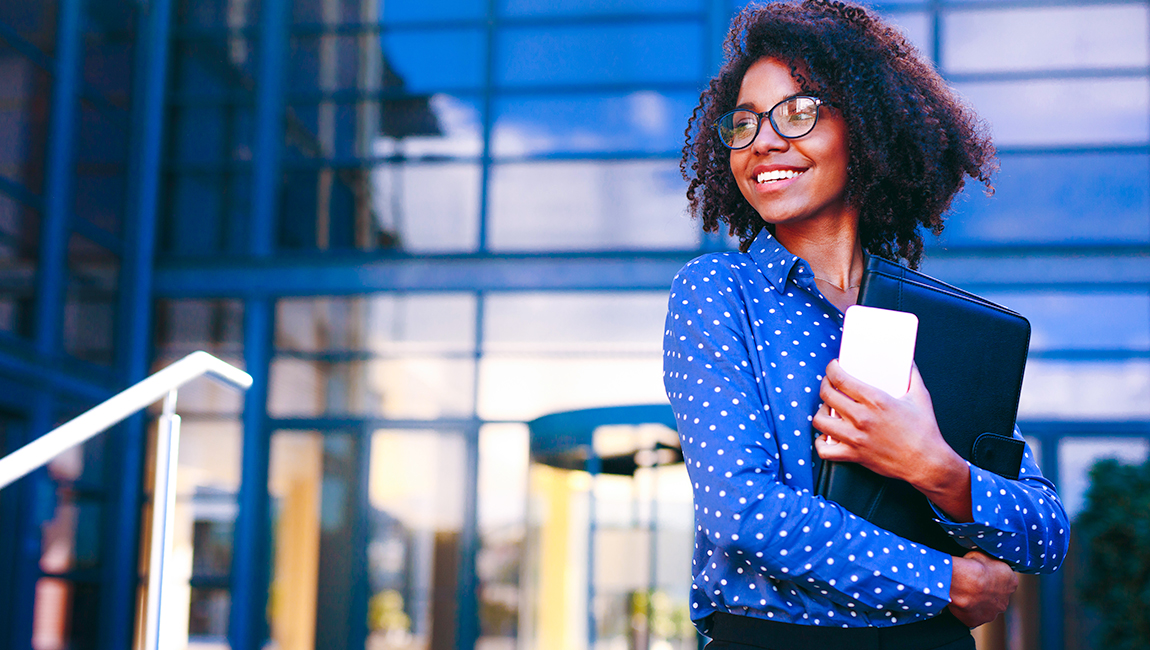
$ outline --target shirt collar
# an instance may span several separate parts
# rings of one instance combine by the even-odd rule
[[[796,256],[791,253],[764,227],[753,241],[749,249],[748,253],[758,266],[769,282],[780,292],[785,292],[785,286],[792,273],[802,273],[809,274],[805,264]]]

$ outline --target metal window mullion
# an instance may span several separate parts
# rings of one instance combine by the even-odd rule
[[[127,383],[135,383],[147,377],[150,360],[152,283],[163,137],[164,105],[168,65],[171,0],[152,0],[142,6],[138,24],[141,37],[136,44],[134,74],[136,91],[132,108],[135,125],[129,164],[129,202],[125,219],[124,253],[120,273],[119,320],[116,335],[119,366]],[[107,622],[100,629],[99,647],[109,649],[130,647],[135,630],[135,607],[143,473],[147,420],[143,413],[130,417],[110,443],[118,450],[118,485],[113,486],[107,553],[103,569],[106,597],[101,600],[101,619]]]
[[[274,301],[262,292],[245,302],[244,354],[246,366],[255,381],[245,397],[243,417],[242,468],[238,517],[235,528],[229,637],[233,650],[259,650],[267,637],[268,547],[269,504],[268,483],[270,444],[266,413],[269,371],[273,342]],[[290,2],[269,2],[262,5],[253,143],[252,200],[248,228],[248,254],[254,258],[267,258],[273,254],[278,210],[285,106],[286,72]]]
[[[479,526],[479,437],[482,424],[477,415],[480,390],[480,366],[484,336],[484,317],[487,299],[483,292],[477,292],[474,297],[476,302],[472,378],[472,421],[464,429],[465,440],[464,514],[459,551],[459,582],[457,586],[457,600],[459,604],[456,634],[456,648],[463,650],[473,648],[480,636],[479,601],[478,595],[480,587],[475,560],[481,549]]]
[[[270,550],[268,546],[270,513],[268,487],[270,451],[270,432],[267,425],[266,407],[273,332],[274,301],[266,296],[246,301],[244,315],[244,362],[254,381],[245,396],[242,420],[243,428],[240,489],[238,497],[239,512],[235,526],[233,547],[229,641],[233,650],[258,650],[263,647],[267,636],[267,603],[269,579],[268,573]]]
[[[487,0],[486,43],[483,94],[481,178],[478,217],[479,221],[477,249],[480,253],[489,251],[490,188],[491,180],[492,150],[491,141],[494,118],[495,69],[496,61],[498,0]]]
[[[44,211],[40,234],[35,315],[35,346],[38,353],[50,357],[60,354],[63,346],[62,333],[67,281],[67,249],[74,182],[75,143],[78,129],[79,91],[82,54],[82,0],[63,0],[60,5],[57,39],[57,54],[49,130],[44,198]]]

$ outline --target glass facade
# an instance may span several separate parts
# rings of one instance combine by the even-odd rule
[[[176,648],[436,650],[681,650],[698,646],[686,617],[692,534],[690,487],[666,422],[660,349],[667,288],[676,269],[700,252],[730,247],[688,219],[677,151],[699,91],[721,62],[721,40],[738,3],[731,0],[449,0],[434,3],[363,0],[0,0],[0,453],[17,447],[154,371],[200,348],[247,369],[256,381],[245,397],[205,381],[180,390],[182,424],[168,641]],[[1145,1],[892,0],[874,6],[902,28],[989,124],[999,147],[1001,168],[991,198],[974,189],[956,199],[944,236],[928,245],[925,271],[1019,310],[1035,327],[1019,422],[1073,514],[1082,508],[1089,467],[1099,457],[1138,462],[1150,453],[1150,13]],[[98,437],[0,494],[0,646],[20,649],[123,648],[132,644],[142,593],[152,412]],[[1024,579],[1007,616],[978,632],[982,648],[1093,648],[1093,616],[1077,602],[1075,555],[1061,575]]]

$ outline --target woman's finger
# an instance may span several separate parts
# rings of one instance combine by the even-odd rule
[[[854,377],[842,369],[838,359],[833,359],[828,363],[826,377],[833,388],[857,402],[872,404],[881,399],[885,392]]]
[[[841,443],[849,444],[854,442],[858,432],[851,423],[837,414],[831,416],[829,404],[823,403],[819,408],[812,419],[812,425],[816,431],[831,436]]]

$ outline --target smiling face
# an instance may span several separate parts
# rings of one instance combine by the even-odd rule
[[[810,133],[797,139],[784,139],[775,132],[766,118],[751,146],[730,152],[730,168],[743,196],[766,222],[782,228],[808,226],[817,224],[838,225],[845,220],[857,220],[857,213],[846,204],[845,197],[848,175],[849,152],[846,124],[838,112],[824,105],[819,108],[818,122]],[[761,113],[770,109],[782,100],[804,93],[791,74],[790,66],[776,59],[764,58],[751,65],[743,78],[736,106]]]

